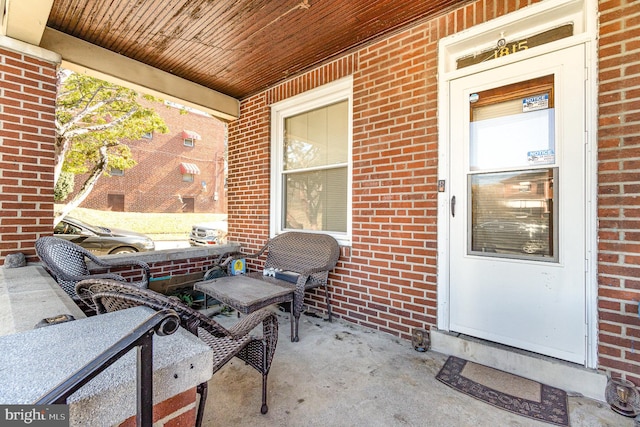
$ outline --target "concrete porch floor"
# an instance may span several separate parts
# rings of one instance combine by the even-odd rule
[[[431,426],[547,426],[551,425],[506,412],[458,392],[434,379],[448,356],[431,350],[424,353],[416,352],[409,342],[336,319],[331,323],[316,317],[303,314],[300,320],[300,342],[290,343],[288,313],[279,312],[279,340],[268,382],[268,398],[269,412],[265,415],[260,414],[261,378],[258,372],[236,359],[217,372],[209,382],[209,392],[203,426]],[[606,403],[569,394],[570,426],[633,426],[634,420],[614,413]],[[231,316],[217,316],[216,320],[225,325],[233,324],[236,320],[235,314]]]

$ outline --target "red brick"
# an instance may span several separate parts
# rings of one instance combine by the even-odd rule
[[[3,78],[0,84],[3,94],[0,104],[4,112],[1,135],[5,138],[0,146],[0,155],[4,160],[1,165],[4,179],[0,180],[0,189],[6,196],[2,203],[3,213],[0,219],[0,235],[4,244],[0,245],[0,259],[18,249],[27,255],[28,262],[37,261],[34,248],[35,241],[39,236],[51,234],[50,227],[23,227],[23,234],[16,234],[15,227],[6,227],[11,224],[18,224],[18,220],[28,219],[32,224],[34,218],[49,216],[53,218],[52,187],[49,181],[45,181],[46,175],[53,176],[53,164],[42,160],[48,156],[53,157],[53,136],[55,131],[52,120],[38,120],[38,115],[26,104],[33,102],[46,106],[47,111],[53,116],[55,101],[55,81],[44,75],[55,76],[55,65],[47,63],[22,55],[0,49],[0,54],[7,64],[0,67]],[[32,154],[26,154],[32,141],[41,137],[37,134],[50,134],[51,145],[34,147]],[[41,174],[26,172],[28,166],[37,164]],[[23,194],[19,201],[12,194]],[[47,86],[40,85],[44,81],[49,82]],[[38,96],[32,96],[36,87]],[[12,160],[13,164],[5,163]]]
[[[195,408],[188,411],[176,416],[176,417],[171,419],[164,423],[164,427],[190,427],[195,425],[196,417],[196,410]]]
[[[154,422],[164,418],[180,409],[196,403],[196,388],[192,388],[183,392],[155,405],[153,411],[153,418]]]

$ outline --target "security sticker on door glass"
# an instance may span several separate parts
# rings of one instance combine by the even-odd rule
[[[554,150],[550,149],[546,150],[529,151],[527,154],[527,160],[530,165],[549,164],[553,164],[555,161],[555,155]]]
[[[535,111],[543,109],[547,109],[549,105],[549,95],[547,94],[546,94],[525,98],[522,101],[522,112],[528,112]]]

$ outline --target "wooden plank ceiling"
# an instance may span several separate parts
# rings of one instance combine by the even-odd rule
[[[416,21],[437,15],[466,1],[446,0],[108,0],[54,0],[47,25],[62,32],[223,93],[241,99],[349,50]]]

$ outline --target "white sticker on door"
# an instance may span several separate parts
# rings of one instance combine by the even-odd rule
[[[529,151],[527,154],[527,160],[530,165],[535,164],[537,165],[542,164],[553,164],[555,161],[555,155],[554,150],[550,149],[546,150]]]
[[[549,104],[549,94],[540,95],[526,98],[522,99],[522,111],[525,112],[535,111],[548,108]]]

